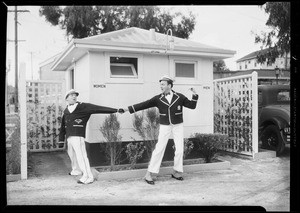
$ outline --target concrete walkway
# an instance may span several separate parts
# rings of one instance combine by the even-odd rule
[[[288,148],[282,157],[253,160],[233,157],[226,155],[220,156],[219,159],[230,161],[231,165],[230,169],[225,170],[207,171],[185,174],[185,180],[181,182],[170,178],[170,176],[166,175],[158,178],[155,185],[146,184],[143,180],[139,179],[96,181],[92,184],[86,185],[80,185],[75,182],[80,177],[73,177],[66,174],[70,171],[70,162],[65,152],[57,153],[39,154],[35,154],[32,159],[36,162],[36,170],[30,174],[29,179],[16,182],[11,182],[7,183],[7,201],[8,205],[140,205],[186,205],[209,206],[262,206],[268,211],[289,211],[290,207],[290,165],[289,150]]]

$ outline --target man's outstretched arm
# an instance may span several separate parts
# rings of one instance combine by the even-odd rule
[[[124,112],[129,111],[131,114],[136,112],[142,110],[150,108],[157,106],[156,105],[155,97],[152,98],[146,101],[136,104],[123,108],[126,111]]]
[[[88,103],[84,103],[85,105],[85,109],[92,114],[109,114],[118,112],[122,113],[122,112],[121,108],[120,110],[116,108],[112,108],[104,106],[97,105]]]

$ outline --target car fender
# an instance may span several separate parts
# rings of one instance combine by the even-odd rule
[[[288,124],[289,123],[282,118],[280,117],[272,117],[264,121],[263,122],[260,127],[264,128],[263,129],[267,126],[273,124],[275,125],[281,130],[287,126]]]
[[[279,128],[282,139],[283,137],[284,139],[283,128],[285,128],[288,123],[283,119],[279,117],[273,117],[269,119],[263,122],[263,123],[260,127],[261,132],[269,125],[275,125]]]

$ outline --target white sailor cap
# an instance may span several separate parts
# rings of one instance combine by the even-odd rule
[[[159,81],[159,82],[164,81],[169,81],[173,82],[174,80],[168,76],[167,75],[163,75],[165,76],[162,76],[160,80]]]
[[[65,99],[67,99],[70,94],[76,94],[78,97],[79,94],[76,90],[72,89],[68,91],[65,96]]]

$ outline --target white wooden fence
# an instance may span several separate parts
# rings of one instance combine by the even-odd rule
[[[236,152],[254,156],[254,154],[258,152],[258,110],[257,87],[257,73],[253,72],[252,74],[242,76],[218,79],[214,81],[214,131],[217,133],[227,134],[230,139],[230,143],[223,148],[227,151]]]
[[[65,90],[63,82],[59,81],[26,81],[27,103],[27,114],[28,126],[27,130],[28,138],[28,150],[33,152],[50,151],[55,151],[60,150],[65,148],[65,144],[59,144],[58,138],[59,130],[61,122],[61,118],[63,110],[63,106],[64,96]]]

